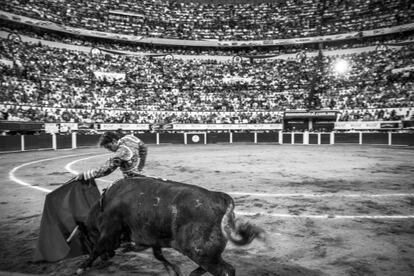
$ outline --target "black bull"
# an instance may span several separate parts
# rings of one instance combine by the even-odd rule
[[[123,179],[113,184],[101,200],[91,208],[86,225],[80,227],[83,235],[90,245],[90,256],[81,266],[78,273],[91,266],[94,260],[100,256],[104,260],[114,255],[114,250],[120,246],[122,240],[132,240],[140,249],[152,248],[155,257],[162,262],[171,275],[182,275],[177,265],[172,264],[163,257],[161,248],[174,248],[191,259],[200,266],[189,275],[201,275],[208,271],[214,275],[235,275],[235,269],[223,260],[221,255],[224,250],[228,240],[237,245],[245,245],[249,243],[255,238],[264,238],[265,233],[262,229],[247,222],[242,223],[234,218],[234,201],[228,194],[210,191],[202,187],[147,177]]]

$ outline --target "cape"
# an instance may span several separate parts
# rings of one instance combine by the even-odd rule
[[[86,248],[81,239],[79,234],[73,235],[68,243],[67,240],[80,221],[85,223],[90,209],[95,202],[100,199],[100,193],[96,185],[95,181],[93,179],[86,181],[70,181],[47,195],[45,200],[41,223],[39,236],[36,247],[34,252],[33,261],[42,261],[55,262],[67,258],[83,255],[88,253]]]

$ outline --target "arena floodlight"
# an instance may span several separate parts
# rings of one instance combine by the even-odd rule
[[[343,59],[338,59],[334,62],[333,66],[333,70],[338,74],[346,74],[350,69],[350,65],[348,61]]]

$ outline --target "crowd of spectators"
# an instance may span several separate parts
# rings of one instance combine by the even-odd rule
[[[157,124],[162,125],[178,123],[229,124],[236,124],[241,123],[245,124],[268,123],[281,123],[283,114],[282,112],[191,112],[183,112],[165,111],[161,112],[153,111],[132,111],[104,109],[79,109],[38,107],[10,105],[0,105],[1,109],[5,110],[0,117],[0,119],[6,119],[10,121],[40,121],[52,123],[59,122],[96,123],[123,123],[146,124]]]
[[[330,1],[308,0],[295,0],[273,1],[259,3],[223,4],[218,1],[206,4],[198,3],[183,3],[174,1],[158,0],[144,0],[140,1],[128,0],[53,1],[47,0],[32,1],[28,0],[15,0],[11,1],[2,1],[2,10],[73,27],[116,33],[130,34],[140,36],[192,40],[212,39],[225,40],[262,40],[295,38],[344,33],[395,26],[414,22],[414,2],[407,0],[335,0]]]
[[[60,122],[93,123],[126,123],[160,125],[166,125],[175,123],[192,124],[257,124],[282,123],[283,117],[283,112],[183,112],[165,111],[161,112],[153,111],[129,111],[123,110],[101,109],[97,110],[89,109],[53,108],[15,105],[0,105],[0,120],[17,121],[36,121],[52,123]],[[354,110],[343,110],[338,117],[336,121],[387,121],[414,120],[414,108],[399,108],[397,109],[376,109]]]
[[[342,112],[338,118],[338,121],[389,121],[410,120],[414,120],[414,108],[408,108],[403,110],[399,109],[376,109],[368,110],[370,109],[362,110],[346,110],[342,111]]]
[[[341,110],[375,110],[414,107],[413,71],[408,70],[414,56],[413,46],[339,57],[325,56],[322,61],[323,71],[319,71],[318,58],[307,58],[303,60],[266,60],[233,62],[219,62],[215,60],[173,60],[114,55],[90,55],[85,53],[2,39],[0,46],[0,59],[12,61],[13,65],[0,64],[0,101],[11,118],[22,118],[47,121],[59,120],[66,121],[79,121],[92,120],[108,122],[149,122],[156,120],[171,122],[278,122],[282,111],[307,108],[308,93],[316,76],[319,80],[315,89],[320,104],[319,108]],[[348,61],[352,66],[348,73],[339,75],[329,68],[339,58]],[[99,80],[94,76],[97,71],[111,73],[125,73],[125,78],[120,80]],[[353,114],[341,119],[348,120],[367,117]],[[381,116],[373,114],[374,118],[390,119],[386,112]],[[156,113],[161,110],[170,112]]]

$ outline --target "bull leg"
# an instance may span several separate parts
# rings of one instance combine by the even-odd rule
[[[107,240],[109,239],[103,239],[101,238],[90,256],[86,261],[82,263],[80,267],[77,271],[77,275],[83,273],[86,269],[91,267],[94,261],[100,256],[103,261],[105,261],[111,257],[113,257],[115,253],[113,250],[106,250],[107,244]]]
[[[103,261],[105,261],[111,258],[115,255],[115,251],[114,250],[118,248],[120,244],[120,240],[119,235],[116,234],[118,233],[112,233],[104,235],[106,234],[101,235],[101,237],[98,242],[95,249],[97,255],[100,256]]]
[[[198,267],[198,268],[191,272],[189,276],[197,276],[202,275],[207,272],[204,268],[200,267]]]
[[[226,240],[223,236],[220,227],[201,224],[190,225],[190,226],[180,237],[179,243],[180,248],[178,250],[187,256],[200,266],[200,267],[195,270],[191,273],[191,276],[196,276],[201,275],[206,271],[215,276],[235,276],[235,269],[229,264],[222,259],[221,255],[226,245]],[[193,233],[209,233],[208,235],[200,236]],[[189,239],[185,237],[198,237],[195,239]]]
[[[92,266],[92,263],[100,256],[95,252],[97,251],[93,251],[90,255],[88,259],[84,261],[81,265],[77,270],[76,273],[79,275],[83,273],[86,269]]]
[[[155,258],[162,262],[164,265],[164,266],[169,274],[169,275],[178,276],[182,276],[182,274],[179,267],[176,265],[171,263],[163,256],[162,251],[160,247],[152,247]]]

